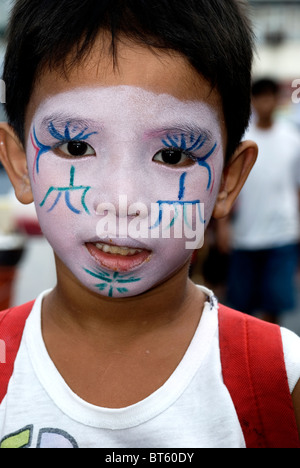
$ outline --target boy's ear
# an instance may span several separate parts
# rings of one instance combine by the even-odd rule
[[[24,204],[28,204],[33,202],[33,198],[27,165],[26,154],[24,148],[12,127],[8,123],[0,122],[0,159],[3,165],[14,188],[17,199]]]
[[[219,219],[228,215],[234,203],[249,175],[256,161],[258,153],[258,148],[255,142],[249,141],[244,141],[239,146],[225,167],[223,172],[221,185],[220,189],[213,213],[214,218]]]

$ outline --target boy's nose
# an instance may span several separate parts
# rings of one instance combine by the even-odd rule
[[[151,198],[149,191],[150,189],[150,185],[147,181],[147,174],[143,174],[144,171],[140,169],[137,172],[134,167],[128,168],[129,164],[123,164],[122,166],[110,171],[110,174],[103,174],[99,179],[99,185],[94,193],[96,197],[94,204],[97,212],[98,205],[105,203],[113,205],[115,209],[116,216],[121,217],[134,217],[144,212],[147,208],[150,202]]]

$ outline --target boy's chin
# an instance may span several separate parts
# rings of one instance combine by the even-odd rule
[[[73,279],[76,284],[76,288],[82,288],[85,292],[101,298],[114,299],[127,299],[139,296],[152,289],[154,285],[149,281],[145,281],[144,277],[139,276],[138,272],[124,273],[116,271],[107,271],[96,268],[90,268],[88,267],[83,269],[83,273],[75,274],[78,272],[70,272]]]
[[[123,300],[137,298],[153,291],[158,288],[162,287],[176,275],[176,271],[159,279],[155,278],[154,277],[152,282],[150,277],[146,278],[138,275],[138,271],[125,274],[120,272],[100,272],[92,269],[86,268],[85,274],[91,277],[92,281],[81,275],[79,276],[72,274],[77,284],[81,286],[87,293],[100,298],[111,300]]]
[[[110,285],[104,287],[103,286],[98,287],[93,285],[94,286],[89,285],[88,287],[89,291],[101,298],[112,300],[122,300],[131,299],[142,295],[148,292],[151,287],[147,286],[141,286],[135,289],[135,288],[130,289],[127,287],[112,286]]]

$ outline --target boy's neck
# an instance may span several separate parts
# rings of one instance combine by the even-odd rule
[[[63,265],[59,265],[58,271],[62,273],[58,276],[58,285],[43,302],[43,318],[49,319],[61,327],[70,327],[83,330],[87,333],[97,334],[97,330],[106,329],[108,333],[116,331],[120,333],[126,333],[130,334],[141,331],[141,327],[154,329],[180,319],[186,310],[190,310],[192,301],[196,301],[194,306],[199,312],[194,313],[200,318],[206,296],[188,279],[188,263],[183,268],[168,280],[143,294],[132,298],[118,299],[107,298],[83,288],[79,283],[73,284],[78,281],[67,272]],[[59,258],[56,263],[60,263]]]
[[[80,398],[94,405],[107,408],[123,408],[143,400],[163,385],[178,366],[186,352],[197,329],[201,318],[206,295],[188,279],[188,265],[184,265],[173,277],[149,291],[136,297],[123,299],[113,299],[94,294],[82,287],[68,282],[71,278],[58,278],[58,287],[44,299],[42,309],[42,332],[45,345],[52,361],[67,384]]]

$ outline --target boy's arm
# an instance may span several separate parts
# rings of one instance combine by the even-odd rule
[[[300,380],[299,380],[292,394],[292,398],[295,411],[296,420],[299,434],[299,438],[300,436]]]

